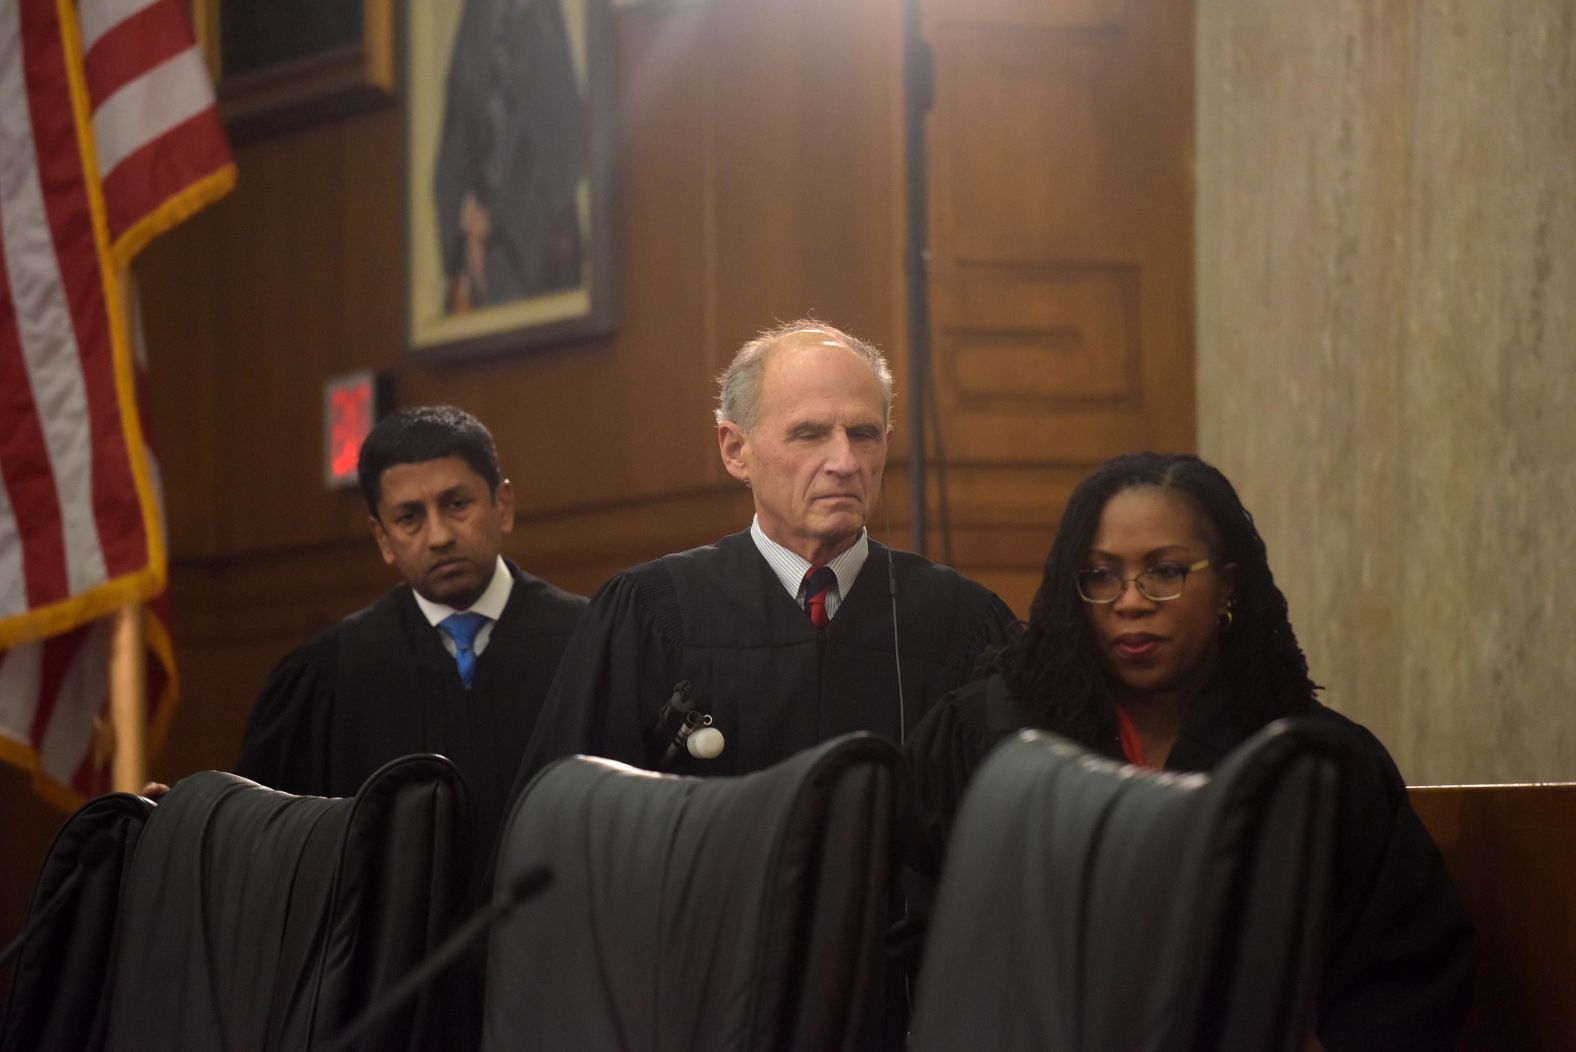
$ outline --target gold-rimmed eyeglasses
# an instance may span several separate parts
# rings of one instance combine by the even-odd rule
[[[1135,585],[1143,596],[1153,602],[1165,602],[1177,599],[1182,595],[1189,574],[1209,568],[1212,560],[1205,558],[1190,564],[1171,562],[1158,562],[1132,578],[1124,578],[1110,568],[1100,567],[1083,569],[1077,572],[1076,579],[1078,592],[1085,601],[1096,604],[1108,604],[1117,601],[1130,583]]]

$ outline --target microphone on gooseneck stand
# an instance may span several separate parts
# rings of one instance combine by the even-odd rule
[[[542,891],[553,882],[552,872],[546,866],[536,866],[519,875],[506,889],[495,894],[491,902],[476,911],[418,966],[385,992],[358,1017],[337,1034],[323,1052],[344,1052],[357,1039],[458,961],[475,941],[484,935],[518,905]]]

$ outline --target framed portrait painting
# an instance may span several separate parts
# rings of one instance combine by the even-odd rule
[[[195,31],[218,89],[221,111],[233,140],[243,142],[393,102],[395,95],[394,0],[193,0],[192,11]]]
[[[610,185],[613,122],[606,0],[411,0],[407,6],[407,243],[409,343],[413,354],[434,355],[489,353],[608,332],[614,323]]]

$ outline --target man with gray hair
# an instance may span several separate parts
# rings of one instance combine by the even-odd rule
[[[720,455],[727,472],[750,488],[756,513],[750,528],[707,546],[665,557],[617,574],[598,592],[564,655],[515,785],[517,794],[541,766],[560,756],[585,752],[655,769],[698,775],[750,773],[846,731],[869,730],[899,742],[940,696],[972,678],[979,652],[1004,640],[1014,617],[996,595],[952,570],[874,542],[865,528],[880,488],[891,433],[892,376],[879,350],[818,320],[803,320],[776,327],[745,345],[721,377],[716,422]],[[698,724],[710,730],[685,737]]]

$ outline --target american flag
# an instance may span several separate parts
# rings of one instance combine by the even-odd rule
[[[181,0],[0,0],[0,620],[0,756],[34,770],[39,791],[63,804],[108,788],[105,732],[111,613],[153,598],[144,615],[150,669],[149,718],[156,739],[175,697],[173,656],[161,606],[167,569],[159,485],[140,410],[140,334],[126,268],[146,242],[228,191],[236,177],[207,74]]]

